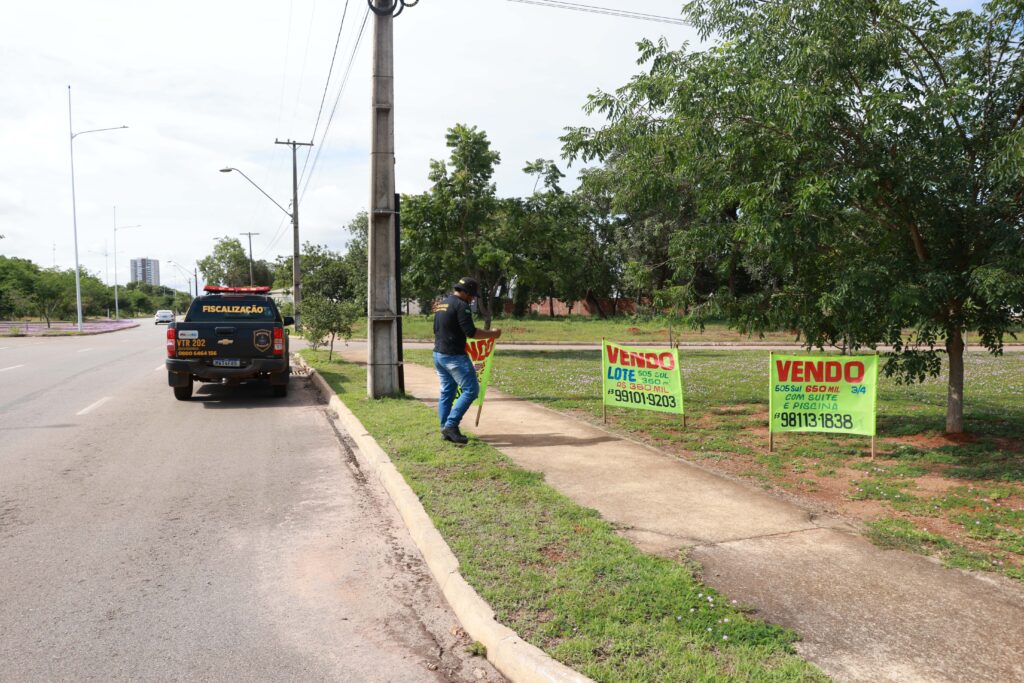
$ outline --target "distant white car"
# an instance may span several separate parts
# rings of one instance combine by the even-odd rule
[[[175,316],[172,310],[158,310],[155,315],[154,324],[162,324],[160,323],[168,324],[175,321]]]

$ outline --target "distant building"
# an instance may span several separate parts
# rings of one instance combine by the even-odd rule
[[[131,260],[131,282],[144,282],[156,286],[160,285],[159,261],[147,258],[136,258]]]

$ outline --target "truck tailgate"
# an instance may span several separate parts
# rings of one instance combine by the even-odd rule
[[[176,327],[175,349],[177,358],[203,360],[212,365],[228,367],[239,367],[248,363],[252,359],[281,357],[274,354],[274,336],[275,324],[269,321],[226,321],[205,323],[178,323]]]

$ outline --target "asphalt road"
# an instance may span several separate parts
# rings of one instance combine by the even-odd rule
[[[483,659],[466,654],[467,639],[444,602],[388,500],[363,475],[306,379],[293,377],[287,399],[273,399],[268,388],[199,385],[192,402],[175,401],[163,370],[164,328],[146,321],[138,328],[101,336],[0,339],[0,681],[114,680],[151,681],[469,681],[502,679]]]

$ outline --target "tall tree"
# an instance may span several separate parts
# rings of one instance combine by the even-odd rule
[[[669,286],[673,273],[672,242],[681,232],[690,228],[694,217],[693,188],[679,157],[685,152],[676,138],[677,132],[671,120],[659,114],[659,108],[672,91],[670,83],[661,82],[649,90],[629,84],[614,95],[599,93],[591,97],[588,107],[608,113],[613,124],[599,132],[589,128],[571,129],[563,138],[565,152],[570,159],[598,160],[603,164],[582,174],[581,189],[591,197],[607,196],[609,212],[616,218],[603,226],[612,230],[615,256],[620,265],[619,284],[640,303]]]
[[[315,295],[331,301],[352,303],[361,310],[366,310],[368,221],[366,212],[359,212],[346,228],[351,236],[344,253],[335,252],[325,246],[307,242],[302,245],[301,259],[303,298]],[[293,264],[291,256],[279,256],[274,266],[274,287],[291,291],[292,273]]]
[[[29,300],[30,295],[34,288],[34,284],[39,276],[41,269],[31,260],[13,257],[0,256],[0,319],[12,318],[28,312],[31,307]]]
[[[38,314],[46,320],[49,329],[53,320],[67,317],[75,308],[76,303],[74,270],[59,270],[55,268],[42,270],[33,284],[33,289],[30,297],[33,305]]]
[[[481,283],[481,295],[477,304],[486,328],[491,325],[493,301],[505,278],[509,237],[506,224],[496,220],[499,205],[495,186],[491,181],[495,167],[500,161],[499,153],[491,149],[486,133],[473,126],[457,124],[446,132],[446,145],[451,150],[449,161],[431,160],[429,176],[432,188],[421,195],[403,197],[402,208],[403,269],[407,275],[408,290],[421,299],[429,299],[441,293],[461,276],[471,275]]]
[[[249,256],[238,238],[226,236],[218,239],[212,254],[198,261],[198,266],[206,282],[210,284],[228,286],[248,286],[250,282],[250,265]],[[253,279],[252,284],[259,286],[272,286],[274,277],[273,268],[263,260],[254,260],[252,265]]]
[[[346,227],[351,236],[342,259],[342,269],[346,276],[349,288],[349,295],[360,310],[365,312],[367,308],[368,268],[368,214],[364,211],[357,214]]]
[[[534,191],[531,196],[514,202],[511,207],[516,223],[519,250],[511,268],[518,288],[526,289],[527,293],[517,293],[517,301],[525,303],[545,297],[558,299],[566,304],[570,312],[577,301],[587,299],[596,303],[598,298],[607,296],[610,285],[608,263],[591,219],[592,206],[587,203],[585,194],[566,193],[559,184],[564,175],[553,161],[538,159],[525,165],[524,172],[535,177]],[[604,311],[597,305],[598,314],[604,316]]]
[[[692,263],[737,263],[750,285],[744,292],[719,284],[712,297],[689,291],[700,312],[726,313],[741,329],[753,331],[782,327],[800,330],[809,348],[835,343],[851,348],[893,345],[884,371],[902,380],[915,381],[940,372],[942,350],[949,361],[946,431],[963,431],[963,330],[976,329],[986,349],[999,354],[1024,295],[1024,66],[1021,62],[1024,6],[1016,0],[993,0],[980,11],[951,14],[927,0],[777,0],[706,0],[685,5],[685,14],[715,46],[699,54],[671,50],[664,44],[643,43],[641,57],[650,69],[613,94],[595,94],[588,106],[610,117],[605,129],[574,131],[575,148],[595,153],[620,140],[644,120],[653,119],[675,139],[676,160],[685,178],[694,178],[699,224],[676,240],[677,251]],[[638,101],[649,107],[645,114],[631,104]]]

